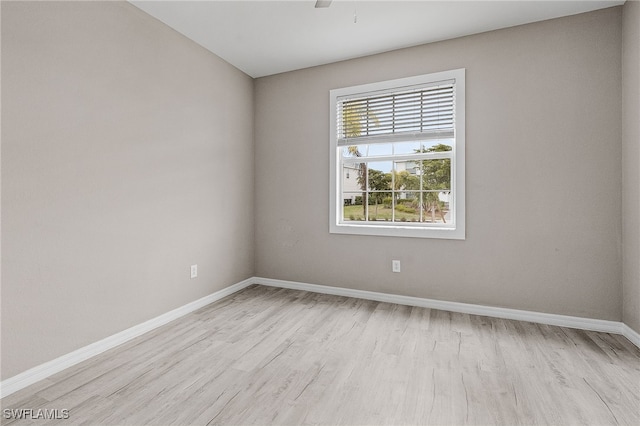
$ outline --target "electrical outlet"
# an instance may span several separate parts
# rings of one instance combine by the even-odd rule
[[[198,273],[197,268],[197,264],[193,265],[191,265],[190,270],[190,277],[191,279],[196,278]]]
[[[400,260],[392,260],[392,272],[396,273],[400,273],[401,271],[401,264]]]

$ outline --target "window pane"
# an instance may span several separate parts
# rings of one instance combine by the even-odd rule
[[[344,192],[342,197],[343,201],[343,221],[361,221],[365,219],[366,215],[366,207],[363,201],[363,192]]]
[[[396,190],[420,190],[420,179],[422,162],[419,160],[411,160],[407,161],[400,161],[394,162],[394,171],[393,188]]]
[[[422,190],[450,190],[451,186],[451,159],[438,159],[436,160],[421,160],[422,166]]]
[[[403,154],[414,154],[420,152],[422,146],[422,142],[411,141],[413,142],[398,142],[394,143],[394,155]]]
[[[394,202],[395,200],[394,217],[394,222],[420,222],[420,192],[414,191],[401,191],[395,193]]]
[[[347,163],[343,164],[342,179],[342,192],[353,192],[362,191],[364,184],[364,177],[365,163]]]
[[[369,145],[368,156],[387,156],[392,155],[393,144],[389,143],[383,143],[379,144],[373,144]]]
[[[422,142],[422,152],[436,152],[451,151],[454,143],[453,139],[437,139],[433,140],[430,140]]]
[[[392,174],[391,175],[392,161],[385,161],[383,162],[371,162],[367,163],[367,186],[369,190],[378,191],[391,190]]]
[[[342,149],[342,156],[345,158],[352,158],[368,156],[368,152],[369,146],[365,144],[359,144],[361,145],[356,145],[344,146]]]
[[[421,206],[422,210],[422,221],[428,223],[451,223],[450,204],[450,191],[426,191],[422,193],[422,202]]]
[[[392,217],[392,192],[368,192],[368,221],[391,221]]]

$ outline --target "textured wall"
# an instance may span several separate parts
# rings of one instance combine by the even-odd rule
[[[622,168],[623,172],[623,205],[622,209],[623,217],[623,321],[640,334],[640,1],[627,1],[624,6],[623,12],[623,66],[622,70],[623,110]]]
[[[258,79],[256,83],[256,272],[258,276],[406,295],[621,321],[621,128],[621,7],[590,13],[516,27]],[[339,235],[329,233],[329,89],[452,69],[466,68],[466,163],[467,239],[463,241]],[[391,259],[402,260],[402,274],[391,274]]]
[[[176,308],[253,275],[254,228],[253,223],[253,79],[126,2],[2,2],[2,379],[8,377]],[[189,280],[189,264],[199,264],[199,278]]]

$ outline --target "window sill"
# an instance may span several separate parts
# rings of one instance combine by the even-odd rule
[[[433,227],[411,226],[377,225],[369,224],[332,224],[330,227],[330,233],[335,234],[365,235],[374,236],[391,236],[400,237],[423,238],[446,239],[465,240],[465,232],[464,228],[458,227]]]

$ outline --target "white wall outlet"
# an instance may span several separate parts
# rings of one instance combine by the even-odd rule
[[[191,265],[190,270],[190,278],[192,279],[197,277],[198,272],[197,267],[198,267],[196,263],[195,265]]]
[[[400,273],[401,271],[401,264],[400,260],[392,260],[392,272],[396,273]]]

